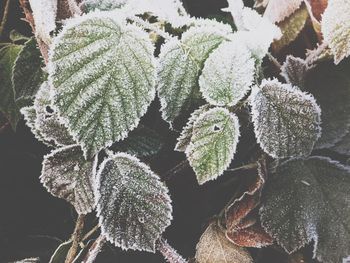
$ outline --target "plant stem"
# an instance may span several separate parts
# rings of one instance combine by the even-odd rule
[[[5,0],[6,2],[5,4],[4,11],[1,22],[0,31],[0,40],[3,36],[4,31],[8,18],[8,16],[10,4],[10,0]]]
[[[78,251],[79,244],[81,240],[84,226],[85,215],[79,215],[77,219],[74,231],[71,238],[72,240],[72,244],[70,249],[69,250],[66,258],[65,263],[72,263]]]
[[[96,232],[99,228],[99,227],[97,224],[95,227],[91,229],[88,233],[87,232],[81,240],[82,242],[85,241]]]
[[[245,170],[257,168],[258,167],[258,163],[257,162],[253,162],[255,163],[252,163],[238,167],[232,169],[228,169],[225,171],[233,172],[241,170]]]
[[[274,64],[276,68],[280,71],[280,70],[282,66],[278,61],[272,54],[268,52],[268,54],[267,52],[268,57],[273,64]]]
[[[172,263],[187,263],[187,261],[171,246],[168,243],[165,239],[161,239],[157,241],[156,249],[163,255],[167,262]]]
[[[102,249],[105,243],[106,243],[106,239],[104,236],[100,235],[94,242],[91,246],[89,250],[82,261],[82,263],[94,263],[97,256]]]
[[[164,181],[168,181],[169,180],[175,175],[181,171],[189,165],[188,161],[187,159],[182,161],[175,166],[169,170],[162,176],[162,180]]]

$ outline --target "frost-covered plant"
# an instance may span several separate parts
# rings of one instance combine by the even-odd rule
[[[157,132],[139,123],[154,100],[159,100],[162,117],[178,135],[177,144],[172,146],[176,151],[183,152],[200,185],[237,170],[248,169],[253,177],[241,192],[236,193],[215,221],[211,222],[198,243],[195,257],[198,262],[253,262],[252,257],[244,247],[264,247],[276,242],[289,254],[314,241],[313,257],[323,262],[339,262],[350,254],[350,167],[322,155],[324,149],[346,156],[350,156],[350,95],[349,62],[346,58],[350,53],[350,0],[329,0],[323,16],[319,6],[312,1],[257,1],[256,5],[266,10],[263,16],[239,0],[228,0],[228,6],[223,11],[230,15],[235,26],[210,19],[190,17],[180,0],[85,0],[78,4],[73,0],[66,0],[68,19],[62,20],[55,0],[29,0],[32,12],[26,5],[22,6],[36,36],[22,44],[6,44],[0,51],[1,81],[0,102],[1,110],[15,130],[21,112],[35,137],[53,150],[44,157],[40,181],[50,193],[71,203],[79,215],[72,240],[59,246],[51,261],[68,246],[65,262],[73,262],[82,240],[78,234],[85,215],[95,209],[101,234],[87,253],[83,262],[93,262],[106,241],[126,250],[160,251],[168,262],[186,262],[162,237],[164,231],[172,222],[171,199],[163,175],[158,176],[146,163],[148,156],[157,155],[162,146]],[[309,19],[317,36],[323,36],[322,43],[303,58],[288,55],[282,67],[270,52],[277,54],[296,39]],[[236,168],[235,157],[243,147],[252,147],[243,161],[252,163]],[[238,144],[253,130],[256,141],[242,147]],[[266,67],[277,67],[281,74],[266,74]],[[333,55],[336,66],[329,62]]]

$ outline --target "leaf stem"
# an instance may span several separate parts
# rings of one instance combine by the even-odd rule
[[[96,226],[92,228],[89,232],[85,234],[83,238],[82,237],[81,242],[84,242],[85,241],[90,237],[99,229],[99,225],[96,225]]]
[[[72,263],[78,251],[80,241],[81,241],[82,234],[84,226],[85,215],[79,215],[77,219],[74,231],[71,238],[72,240],[72,244],[67,254],[67,256],[65,262],[66,263]]]
[[[258,163],[257,162],[253,162],[255,163],[252,163],[238,167],[232,169],[228,169],[225,171],[233,172],[241,170],[246,170],[256,168],[258,167]]]
[[[186,261],[172,246],[171,247],[165,239],[161,238],[157,243],[156,245],[156,249],[162,254],[168,263],[187,263],[187,259]]]
[[[274,56],[269,52],[267,54],[270,61],[274,64],[276,68],[280,71],[282,66]]]
[[[181,171],[189,166],[188,160],[187,159],[182,161],[175,166],[169,170],[162,176],[162,180],[165,181],[166,181],[170,180],[173,176],[177,174]]]
[[[6,1],[3,14],[1,22],[0,31],[0,40],[3,36],[4,31],[8,18],[8,16],[10,4],[10,0],[4,1]]]

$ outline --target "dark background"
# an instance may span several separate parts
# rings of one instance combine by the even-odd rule
[[[29,257],[40,257],[41,262],[48,262],[51,255],[58,245],[69,238],[73,230],[75,221],[77,216],[72,207],[64,201],[53,197],[43,188],[39,181],[43,156],[51,150],[36,140],[21,119],[16,132],[12,131],[8,126],[0,128],[0,262],[8,262]],[[189,258],[194,256],[196,243],[211,217],[220,211],[235,191],[235,185],[227,183],[229,174],[217,180],[199,187],[191,170],[187,168],[178,173],[176,177],[167,182],[173,200],[174,210],[174,219],[171,226],[166,230],[165,236],[168,240],[184,257]],[[166,143],[159,158],[148,160],[153,170],[160,174],[164,173],[180,161],[184,159],[184,155],[172,151],[177,133],[168,131],[168,127],[161,119],[159,112],[159,104],[156,100],[142,122],[160,132],[165,139]],[[98,258],[97,262],[119,262],[123,263],[146,262],[165,262],[161,255],[137,252],[124,252],[108,244]],[[219,10],[227,5],[226,0],[185,0],[185,6],[192,15],[204,17],[216,17],[224,15]],[[31,33],[29,26],[21,20],[22,15],[17,0],[11,0],[9,20],[6,28],[8,32],[13,29],[30,37]],[[285,262],[285,256],[276,249],[250,250],[255,257],[259,258],[259,262]],[[240,150],[247,147],[251,141],[250,126],[246,135],[242,137],[238,152],[245,152]],[[86,231],[97,223],[94,213],[88,217]],[[235,158],[237,163],[241,163],[245,161],[243,153]],[[252,5],[252,1],[247,1],[246,5]],[[3,1],[1,0],[1,7],[3,11]]]

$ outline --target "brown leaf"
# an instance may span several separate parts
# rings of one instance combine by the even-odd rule
[[[308,2],[310,4],[313,16],[318,20],[316,21],[321,21],[322,15],[323,14],[325,10],[328,5],[328,0],[306,0],[306,2]]]
[[[268,18],[271,22],[275,23],[279,23],[292,14],[298,9],[303,1],[304,0],[270,0],[265,11],[264,16]]]
[[[202,235],[197,245],[196,250],[196,254],[195,256],[198,263],[252,263],[253,261],[250,255],[246,249],[237,246],[232,243],[226,238],[224,233],[216,224],[212,223],[208,227]]]

